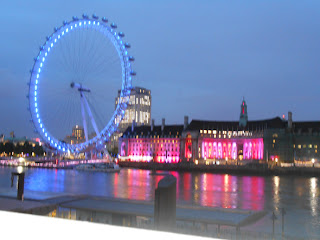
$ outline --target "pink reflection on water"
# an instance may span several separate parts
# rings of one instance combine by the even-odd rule
[[[241,207],[242,209],[259,210],[263,210],[264,208],[264,178],[260,177],[252,176],[252,177],[247,176],[242,178],[242,188],[243,194]]]

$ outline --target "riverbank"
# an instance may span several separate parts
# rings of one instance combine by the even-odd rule
[[[201,172],[216,173],[236,175],[251,175],[262,176],[285,175],[292,175],[314,177],[320,177],[320,168],[316,167],[283,167],[273,166],[266,164],[258,164],[236,165],[206,165],[200,164],[198,165],[190,163],[178,163],[174,164],[166,163],[157,163],[135,162],[119,162],[120,167],[125,168],[129,168],[151,170],[177,171],[180,172]]]

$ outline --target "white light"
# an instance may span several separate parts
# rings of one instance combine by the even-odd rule
[[[83,24],[80,22],[79,25],[80,26]]]
[[[42,62],[46,61],[45,60],[44,56],[42,59]]]
[[[39,74],[37,74],[37,78],[39,78]]]
[[[35,86],[35,90],[37,90],[37,86]]]
[[[40,128],[42,128],[42,126],[44,125],[40,124]]]
[[[58,35],[58,39],[60,39],[60,35]]]
[[[64,31],[63,30],[62,35],[64,35]]]
[[[45,137],[47,137],[47,133],[45,133]]]
[[[73,28],[73,26],[71,26],[71,31]]]
[[[44,132],[44,129],[41,130]]]
[[[50,46],[48,49],[48,52],[50,52]]]
[[[66,32],[68,32],[68,28],[67,27]]]
[[[39,114],[36,115],[39,120],[38,121],[40,124]]]
[[[56,44],[57,39],[55,39],[54,41]]]
[[[47,52],[46,51],[45,56],[47,56]]]
[[[38,70],[38,73],[42,72],[41,71],[40,67]]]
[[[313,157],[312,161],[313,165],[315,163],[315,159]]]
[[[36,80],[36,84],[38,84],[38,80]]]
[[[37,97],[33,98],[36,100],[34,101],[37,101]]]
[[[41,63],[40,66],[41,68],[43,65],[43,63]]]
[[[35,107],[37,107],[37,103],[35,103]]]
[[[22,166],[18,166],[17,169],[17,171],[19,174],[23,172],[23,167]]]
[[[75,27],[77,27],[77,24],[75,24]]]

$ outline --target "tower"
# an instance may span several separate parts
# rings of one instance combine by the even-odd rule
[[[243,97],[242,105],[241,103],[241,109],[239,122],[239,126],[242,127],[246,127],[248,119],[247,110],[247,106],[245,101]]]

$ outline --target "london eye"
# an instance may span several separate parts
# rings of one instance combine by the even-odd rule
[[[99,18],[94,14],[90,17],[84,13],[81,18],[74,17],[69,21],[63,21],[62,26],[54,28],[53,33],[47,37],[34,61],[30,76],[28,97],[32,123],[36,131],[48,147],[62,153],[79,153],[102,145],[109,140],[113,133],[117,130],[119,123],[124,116],[129,100],[132,83],[132,78],[135,74],[131,67],[134,58],[127,53],[131,45],[124,41],[124,33],[117,30],[117,25],[106,18]],[[115,99],[118,94],[120,88],[120,100],[115,103]],[[76,127],[81,130],[80,134],[72,129]]]

